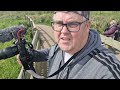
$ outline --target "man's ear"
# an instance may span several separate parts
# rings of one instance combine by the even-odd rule
[[[87,20],[86,24],[87,28],[90,28],[91,24],[90,20]]]
[[[86,29],[88,33],[91,26],[91,23],[88,19],[85,24],[85,31]]]

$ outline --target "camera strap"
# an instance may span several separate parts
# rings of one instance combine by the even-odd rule
[[[70,65],[71,61],[72,63],[72,59],[73,59],[78,55],[81,50],[79,51],[72,56],[65,64],[52,74],[48,76],[47,77],[47,78],[52,77],[60,73],[63,69],[69,65]]]
[[[47,77],[47,78],[52,77],[60,73],[63,69],[71,64],[75,64],[78,60],[76,62],[72,63],[72,59],[73,59],[79,54],[81,50],[79,51],[72,56],[64,65],[52,74]],[[93,57],[103,52],[104,51],[99,51],[97,48],[95,49],[88,54],[90,57],[90,59],[85,61],[86,64],[87,62],[88,61]],[[84,58],[83,56],[82,60]]]

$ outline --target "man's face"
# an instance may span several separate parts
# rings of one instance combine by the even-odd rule
[[[90,26],[89,21],[82,22],[84,21],[82,16],[81,16],[78,14],[71,12],[66,12],[68,13],[62,12],[56,12],[58,13],[54,14],[53,19],[54,22],[56,22],[55,27],[56,29],[60,27],[60,28],[62,27],[61,31],[57,32],[59,31],[54,31],[54,33],[55,39],[59,46],[62,50],[68,53],[73,54],[80,50],[82,49],[80,48],[83,48],[86,42],[88,37],[89,27]],[[79,23],[84,22],[80,25],[76,26],[76,22],[81,22]],[[62,24],[67,24],[68,26],[68,28],[64,25],[62,26],[64,27],[61,26]],[[72,32],[67,29],[73,30],[73,31],[75,30],[76,32]],[[69,26],[70,24],[71,26],[70,28]],[[71,24],[72,22],[72,26]]]

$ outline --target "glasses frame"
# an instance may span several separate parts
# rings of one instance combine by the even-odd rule
[[[51,21],[51,25],[53,30],[59,32],[61,32],[64,26],[66,26],[67,30],[70,32],[78,32],[79,31],[82,24],[88,20],[86,20],[82,22],[74,22],[79,24],[79,30],[73,31],[69,30],[68,26],[68,22],[67,24],[61,24],[63,25],[60,31],[54,29],[53,23],[56,23],[53,21]]]

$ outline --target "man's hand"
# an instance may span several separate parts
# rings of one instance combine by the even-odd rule
[[[22,65],[21,60],[20,62],[19,53],[16,57],[18,64]]]

